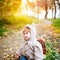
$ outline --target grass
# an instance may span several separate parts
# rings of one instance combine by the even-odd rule
[[[27,24],[32,24],[34,21],[34,23],[38,23],[39,21],[38,20],[31,17],[24,15],[22,15],[18,17],[13,16],[8,18],[7,21],[12,25],[10,26],[14,26],[18,28],[22,28],[23,27]]]
[[[6,33],[7,31],[7,30],[4,26],[4,24],[8,24],[8,23],[5,19],[1,18],[3,19],[0,19],[0,36],[3,36],[5,31]]]
[[[56,19],[53,19],[53,26],[57,27],[55,28],[60,28],[60,18]]]
[[[32,24],[34,21],[34,23],[38,23],[40,21],[32,17],[24,15],[19,15],[21,16],[13,16],[6,18],[4,18],[0,19],[0,25],[3,26],[3,25],[9,29],[11,30],[12,29],[17,30],[22,28],[27,24]]]
[[[46,40],[46,47],[47,51],[46,54],[46,58],[43,60],[60,60],[59,56],[60,56],[56,50],[57,49],[54,49],[52,44],[50,40]]]
[[[55,32],[59,33],[60,35],[60,18],[55,18],[57,19],[50,18],[52,19],[46,19],[49,20],[54,23],[51,24],[53,25],[51,26],[55,27]]]
[[[6,18],[0,18],[0,25],[1,29],[0,27],[1,32],[0,30],[0,35],[3,35],[3,32],[5,32],[5,29],[2,27],[5,27],[9,30],[13,30],[11,29],[16,30],[18,30],[22,28],[27,24],[32,24],[34,21],[34,23],[38,23],[40,21],[36,19],[35,18],[24,15],[22,15],[18,17],[17,16],[13,16]]]
[[[60,33],[60,18],[56,18],[58,19],[53,19],[52,27],[53,25],[56,29],[55,30],[55,32]]]
[[[3,36],[5,31],[6,33],[7,31],[7,29],[3,27],[0,26],[0,36]]]

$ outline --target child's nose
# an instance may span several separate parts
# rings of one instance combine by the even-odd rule
[[[24,36],[27,36],[27,34],[24,34]]]

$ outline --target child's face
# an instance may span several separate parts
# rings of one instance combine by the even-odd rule
[[[23,35],[25,41],[28,41],[31,37],[31,33],[30,29],[26,28],[25,28],[23,33],[24,37]]]

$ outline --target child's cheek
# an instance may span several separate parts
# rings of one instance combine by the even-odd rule
[[[29,39],[31,36],[31,34],[29,33],[27,35]]]
[[[24,35],[26,36],[24,37],[30,38],[31,36],[31,34],[29,33]]]

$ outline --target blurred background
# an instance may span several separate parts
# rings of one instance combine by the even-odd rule
[[[46,41],[47,41],[46,43],[47,47],[47,51],[48,51],[46,55],[47,56],[45,60],[49,60],[50,57],[50,60],[60,60],[60,0],[0,0],[0,60],[15,60],[14,55],[19,47],[21,47],[22,44],[23,46],[23,37],[22,30],[26,24],[30,24],[35,23],[36,25],[37,33],[37,37],[38,37],[44,34],[47,36]]]

